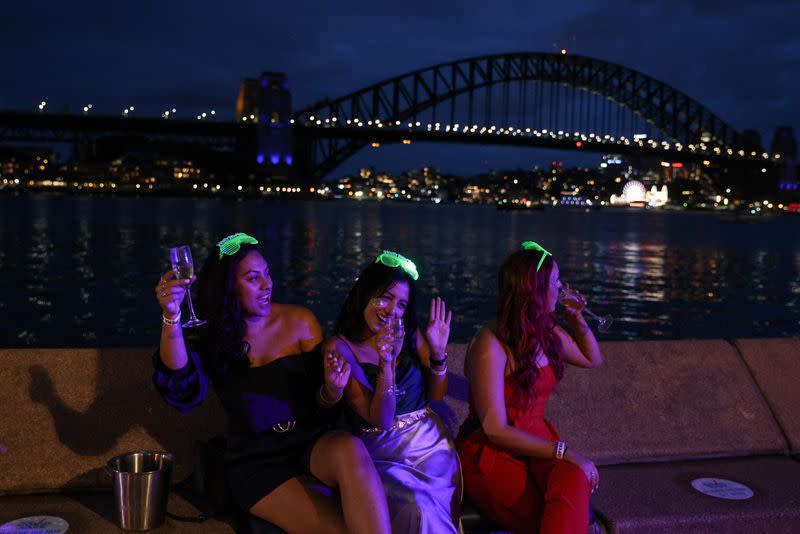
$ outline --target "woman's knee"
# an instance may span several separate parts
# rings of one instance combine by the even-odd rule
[[[553,491],[559,494],[569,494],[577,496],[584,496],[588,499],[591,493],[591,488],[588,480],[583,470],[573,464],[565,462],[559,462],[553,469],[550,474],[548,482],[548,493],[552,495]]]
[[[353,435],[342,432],[335,432],[330,438],[330,451],[332,458],[337,466],[343,469],[351,470],[360,466],[367,465],[372,466],[372,460],[363,442]]]

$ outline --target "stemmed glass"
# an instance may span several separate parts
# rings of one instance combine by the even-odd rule
[[[171,266],[176,272],[176,279],[191,279],[194,274],[194,267],[191,252],[188,246],[183,245],[169,249],[169,255]],[[190,316],[188,321],[184,322],[181,326],[185,328],[200,326],[206,324],[207,320],[198,319],[193,308],[190,286],[187,286],[186,293],[188,301]]]
[[[389,319],[390,323],[390,328],[392,335],[394,341],[403,340],[404,336],[405,336],[404,321],[402,317],[393,317]],[[392,387],[396,397],[405,393],[405,390],[399,390],[396,384]],[[393,365],[396,370],[397,364],[397,356],[393,360]]]
[[[390,325],[393,337],[396,341],[403,338],[405,334],[404,325],[404,321],[402,317],[394,317],[390,319]]]
[[[609,330],[613,322],[613,317],[610,315],[601,316],[591,311],[586,305],[586,299],[578,292],[568,287],[563,286],[559,288],[558,300],[564,307],[573,309],[583,307],[583,311],[587,313],[589,316],[598,321],[598,331],[605,333]]]

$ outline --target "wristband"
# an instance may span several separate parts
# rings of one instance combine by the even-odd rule
[[[445,363],[444,365],[435,369],[432,366],[430,369],[431,373],[437,376],[443,376],[447,374],[447,366]]]
[[[180,323],[181,314],[180,311],[172,318],[167,317],[166,315],[162,313],[162,322],[164,325],[171,326],[175,325]]]
[[[330,407],[336,405],[342,398],[343,394],[340,394],[336,399],[331,401],[327,397],[325,393],[325,384],[322,384],[318,392],[318,394],[320,401],[323,406]]]
[[[555,458],[558,460],[562,460],[566,451],[567,447],[565,443],[566,442],[560,441],[556,443],[555,452]]]

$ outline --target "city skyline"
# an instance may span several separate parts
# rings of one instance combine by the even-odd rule
[[[177,108],[176,116],[189,118],[214,108],[220,118],[233,120],[236,94],[243,79],[271,69],[287,73],[295,110],[327,97],[333,98],[387,78],[441,62],[498,52],[561,50],[615,62],[662,80],[703,103],[739,130],[755,128],[768,147],[775,127],[800,125],[791,89],[800,85],[800,75],[794,68],[800,55],[800,40],[793,28],[800,16],[800,7],[791,2],[773,1],[754,6],[746,2],[672,4],[659,0],[644,4],[622,1],[559,7],[558,11],[512,3],[489,6],[477,3],[412,4],[404,13],[366,11],[356,2],[314,7],[314,16],[307,15],[311,4],[301,2],[268,10],[261,4],[243,2],[226,11],[213,11],[184,3],[138,5],[131,9],[88,1],[82,13],[52,2],[44,11],[20,4],[5,8],[6,27],[1,38],[15,82],[0,90],[0,109],[32,109],[45,98],[50,109],[77,111],[91,102],[94,113],[115,114],[134,104],[136,115],[158,116],[166,109]],[[380,151],[365,149],[339,167],[337,175],[368,165],[394,172],[422,165],[436,166],[448,172],[473,174],[499,168],[525,168],[559,158],[575,166],[591,165],[599,156],[505,147],[472,147],[416,143],[412,146],[383,146]]]

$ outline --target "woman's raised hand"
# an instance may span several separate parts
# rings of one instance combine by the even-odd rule
[[[195,277],[191,279],[174,279],[177,270],[173,269],[162,275],[155,289],[156,296],[165,316],[170,317],[174,317],[179,314],[182,301],[185,297],[189,285],[194,281]]]
[[[446,310],[446,304],[441,298],[437,297],[431,300],[430,309],[430,319],[426,329],[425,335],[433,355],[437,357],[444,354],[449,337],[452,312]]]
[[[341,394],[348,382],[350,374],[350,364],[340,355],[334,349],[326,353],[324,359],[324,377],[325,383],[328,393],[335,394],[338,398]]]

